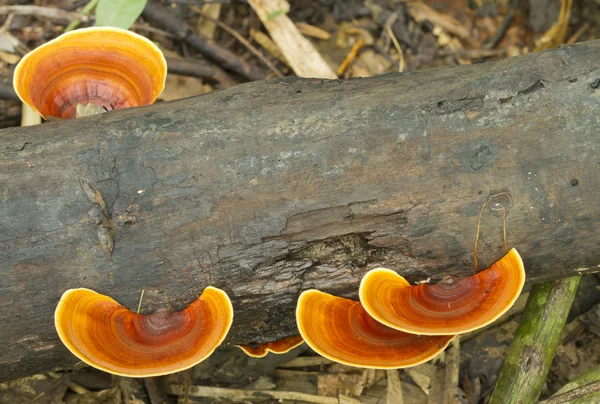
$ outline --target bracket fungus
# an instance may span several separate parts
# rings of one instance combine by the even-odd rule
[[[30,52],[22,59],[15,69],[13,83],[15,90],[22,101],[30,106],[46,119],[50,117],[61,118],[75,118],[78,104],[84,106],[91,104],[96,108],[106,110],[119,109],[152,104],[164,88],[167,70],[165,58],[159,48],[146,38],[130,31],[109,27],[91,27],[65,33]]]
[[[410,285],[404,278],[392,270],[381,268],[371,270],[362,279],[359,291],[360,300],[365,310],[378,321],[397,330],[422,335],[444,335],[465,333],[485,326],[493,322],[509,309],[521,293],[525,280],[525,272],[522,260],[516,249],[512,248],[505,256],[483,271],[464,279],[452,279],[435,284]]]
[[[237,346],[241,349],[249,356],[257,358],[261,358],[265,356],[270,352],[276,354],[282,354],[286,353],[302,344],[304,340],[301,335],[297,335],[264,344],[259,345],[255,347],[248,345],[243,345]]]
[[[303,338],[312,349],[324,357],[343,364],[365,368],[390,369],[414,366],[429,360],[444,350],[455,337],[454,335],[436,336],[426,336],[410,334],[390,328],[378,322],[367,313],[359,302],[335,296],[314,289],[305,291],[300,295],[296,311],[297,325]]]
[[[233,320],[233,309],[229,298],[225,292],[217,288],[207,287],[196,301],[180,312],[173,312],[163,309],[149,315],[137,314],[122,306],[111,298],[88,289],[70,289],[63,294],[55,312],[55,325],[60,339],[71,352],[88,365],[113,374],[130,377],[151,377],[173,373],[192,367],[207,358],[225,339]]]

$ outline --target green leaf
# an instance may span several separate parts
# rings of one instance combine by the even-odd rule
[[[99,0],[96,10],[96,26],[110,26],[125,29],[129,29],[141,14],[148,0]]]

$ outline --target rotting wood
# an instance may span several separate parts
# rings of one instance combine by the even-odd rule
[[[234,303],[235,317],[226,345],[262,343],[297,334],[294,315],[298,293],[311,287],[355,299],[361,276],[376,265],[394,268],[411,281],[473,274],[473,246],[479,210],[494,194],[509,193],[513,203],[506,211],[508,246],[517,248],[524,259],[529,281],[540,281],[600,270],[600,228],[598,151],[600,42],[596,41],[487,64],[343,81],[288,78],[245,84],[195,98],[0,132],[0,341],[0,381],[72,366],[78,361],[61,345],[53,326],[53,311],[63,291],[84,286],[110,296],[135,311],[143,289],[142,314],[163,307],[183,309],[209,285],[225,289]],[[112,260],[108,261],[97,239],[92,209],[79,184],[80,178],[101,192],[116,230]],[[503,255],[502,211],[484,210],[478,254],[479,268],[484,268]]]
[[[556,348],[560,341],[561,332],[564,326],[581,277],[576,276],[556,281],[549,281],[534,285],[531,291],[516,334],[506,355],[502,369],[490,400],[490,404],[529,404],[537,403],[546,379]]]

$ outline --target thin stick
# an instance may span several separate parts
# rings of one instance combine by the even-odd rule
[[[236,39],[256,56],[270,69],[279,77],[284,77],[283,73],[272,64],[262,53],[235,30],[219,20],[212,17],[196,6],[190,5],[189,8],[200,15],[207,20],[213,22],[236,38]]]
[[[29,5],[12,5],[10,6],[0,6],[0,15],[14,14],[24,16],[33,16],[37,18],[50,20],[57,23],[67,23],[81,16],[78,13],[70,12],[57,8],[39,6]]]
[[[475,271],[478,271],[478,267],[477,252],[479,238],[480,232],[480,227],[482,215],[484,210],[488,203],[488,199],[482,206],[480,210],[480,211],[477,224],[476,235],[474,246],[474,261]]]
[[[579,30],[572,35],[566,42],[566,44],[572,44],[576,42],[579,38],[586,31],[590,28],[590,24],[587,22],[582,25],[582,26]]]
[[[195,386],[190,386],[189,395],[195,397],[207,397],[227,399],[236,402],[251,400],[271,398],[277,400],[301,401],[319,404],[338,404],[342,403],[353,404],[360,404],[360,401],[352,398],[341,395],[338,397],[325,397],[305,393],[289,391],[248,390],[203,386]],[[171,385],[166,388],[168,394],[179,395],[184,395],[184,390],[182,385]]]
[[[403,71],[405,67],[405,61],[402,48],[401,47],[393,31],[389,25],[387,27],[387,32],[393,43],[399,55],[399,72],[403,72]]]
[[[340,66],[337,71],[337,75],[340,76],[343,74],[351,62],[356,58],[357,54],[360,49],[364,44],[363,38],[359,38],[359,39],[354,45]]]
[[[95,8],[99,1],[100,0],[90,0],[86,6],[80,12],[81,16],[86,16]],[[68,32],[77,28],[81,25],[82,21],[78,18],[70,22],[66,28],[65,28],[64,32]]]
[[[504,252],[508,251],[507,250],[507,240],[506,221],[506,210],[504,206],[502,206],[503,220],[503,234],[504,248]]]
[[[144,294],[145,290],[143,289],[141,293],[137,310],[138,315],[139,314],[141,309],[142,301]]]

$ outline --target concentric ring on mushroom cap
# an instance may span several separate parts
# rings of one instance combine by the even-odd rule
[[[225,339],[233,320],[233,310],[230,300],[225,292],[217,288],[207,287],[199,298],[182,311],[178,312],[159,310],[149,315],[135,314],[111,298],[88,289],[71,289],[64,293],[55,311],[55,326],[62,342],[76,356],[88,365],[113,374],[130,377],[150,377],[168,374],[184,370],[197,364],[208,357]]]
[[[270,352],[276,354],[283,354],[288,352],[294,348],[300,346],[304,341],[301,335],[297,335],[259,345],[255,347],[248,345],[239,345],[237,346],[249,356],[259,358],[266,356]]]
[[[300,295],[296,312],[297,325],[304,340],[314,351],[327,358],[346,365],[365,368],[390,369],[414,366],[429,360],[444,350],[455,336],[423,336],[406,333],[392,329],[378,322],[368,315],[359,302],[334,296],[317,290],[307,290]]]
[[[522,260],[514,247],[501,259],[488,268],[470,277],[434,284],[423,284],[411,286],[403,277],[388,269],[380,268],[369,271],[361,281],[359,296],[364,309],[379,322],[398,330],[426,335],[462,334],[483,327],[493,322],[512,306],[520,294],[525,281],[525,272]]]
[[[15,69],[13,83],[15,90],[21,99],[45,117],[74,118],[77,104],[86,105],[90,103],[109,109],[119,109],[152,104],[164,89],[167,71],[166,61],[161,51],[148,39],[130,31],[111,27],[91,27],[65,33],[28,53],[19,63]]]

